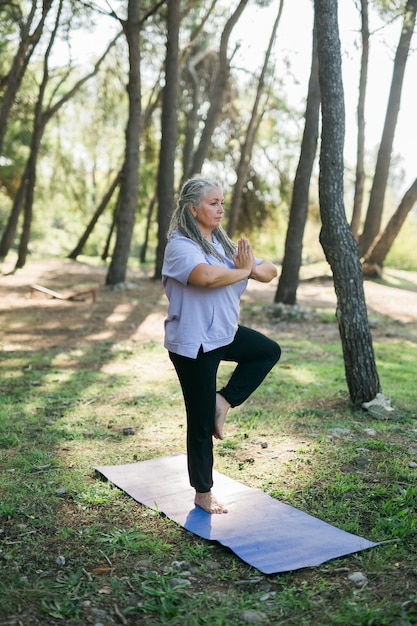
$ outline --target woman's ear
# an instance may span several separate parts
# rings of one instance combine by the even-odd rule
[[[189,203],[188,207],[191,213],[195,218],[197,214],[197,210],[194,205],[190,204]]]

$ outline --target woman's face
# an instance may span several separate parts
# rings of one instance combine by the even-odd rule
[[[196,219],[196,222],[203,235],[207,236],[211,236],[212,231],[221,223],[224,213],[224,206],[223,208],[224,198],[221,189],[216,187],[212,189],[208,192],[207,196],[203,198],[199,207],[192,206],[191,204],[190,209]]]

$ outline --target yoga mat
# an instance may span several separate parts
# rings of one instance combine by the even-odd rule
[[[229,548],[242,560],[266,574],[290,571],[319,565],[329,560],[373,547],[378,544],[339,529],[275,499],[258,489],[248,487],[215,471],[213,490],[216,496],[228,509],[228,514],[211,515],[194,505],[194,490],[189,486],[186,456],[181,454],[124,465],[94,467],[97,471],[141,504],[163,513],[189,531],[205,539],[214,540]]]

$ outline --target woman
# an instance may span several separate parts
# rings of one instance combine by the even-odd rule
[[[190,482],[196,491],[195,504],[210,513],[227,513],[227,509],[212,495],[213,444],[212,436],[222,440],[224,422],[229,408],[241,405],[259,385],[279,359],[281,351],[279,345],[257,331],[238,325],[240,299],[246,288],[249,278],[268,283],[278,274],[276,268],[271,262],[255,258],[248,240],[243,237],[235,244],[220,225],[224,214],[222,189],[217,182],[195,176],[183,185],[170,225],[162,272],[163,284],[169,303],[168,313],[165,323],[165,344],[181,384],[187,415],[187,454]],[[216,392],[217,371],[221,360],[237,362],[237,366],[225,387]]]

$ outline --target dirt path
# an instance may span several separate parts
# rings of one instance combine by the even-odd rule
[[[130,271],[125,289],[114,290],[104,286],[107,269],[65,260],[50,259],[43,261],[33,261],[15,274],[4,274],[0,276],[0,344],[4,350],[23,350],[63,346],[74,346],[80,343],[99,340],[120,341],[129,339],[133,341],[150,340],[161,341],[163,336],[163,321],[166,310],[166,301],[160,281],[153,281],[148,273],[140,269]],[[385,283],[366,280],[365,291],[370,319],[377,313],[387,316],[387,323],[390,327],[390,335],[404,335],[404,329],[414,342],[417,332],[417,273],[391,271],[386,274]],[[336,301],[331,277],[314,273],[315,268],[304,268],[297,294],[298,305],[305,309],[325,309],[334,310]],[[272,304],[277,284],[276,280],[265,286],[251,281],[243,300],[243,305],[260,304]],[[31,293],[30,287],[34,282],[54,290],[66,294],[95,287],[97,296],[95,303],[89,294],[80,302],[53,299],[39,292]],[[376,332],[387,332],[379,324]],[[329,332],[334,332],[334,325],[329,325]],[[314,320],[310,324],[314,332]],[[280,331],[284,330],[280,321]]]

